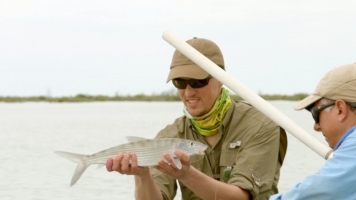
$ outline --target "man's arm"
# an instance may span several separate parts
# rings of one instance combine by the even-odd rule
[[[250,197],[250,193],[236,186],[224,183],[216,180],[210,177],[199,171],[190,165],[190,157],[186,154],[180,150],[176,150],[175,153],[180,159],[182,164],[182,169],[178,169],[174,166],[172,158],[169,154],[165,154],[165,159],[169,162],[167,163],[161,160],[156,168],[171,177],[177,179],[186,186],[190,189],[197,195],[201,198],[205,200],[209,200],[222,199],[227,200],[231,199],[236,200],[248,200]]]
[[[135,175],[135,198],[138,200],[163,200],[163,197],[158,187],[155,183],[149,171],[149,167],[139,167],[137,164],[137,156],[133,153],[127,152],[125,153],[119,153],[113,158],[108,159],[106,163],[106,167],[109,172],[116,171],[122,174],[131,175]]]
[[[135,176],[135,199],[138,200],[163,200],[162,194],[161,194],[160,190],[155,183],[149,172],[148,174],[141,176]]]
[[[194,168],[190,167],[189,173],[183,178],[179,180],[192,190],[192,191],[203,199],[208,200],[222,199],[227,200],[231,199],[238,200],[248,200],[250,196],[250,193],[234,185],[224,183],[211,178]]]

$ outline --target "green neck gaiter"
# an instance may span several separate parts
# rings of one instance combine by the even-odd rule
[[[222,87],[222,92],[218,98],[215,102],[211,110],[206,114],[202,116],[198,117],[192,117],[190,120],[197,132],[204,136],[211,136],[217,134],[222,121],[227,111],[231,105],[232,102],[227,89],[223,88]],[[187,111],[186,109],[185,114]]]

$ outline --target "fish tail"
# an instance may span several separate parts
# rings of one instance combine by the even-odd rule
[[[88,155],[71,153],[69,152],[57,151],[53,152],[78,164],[72,177],[71,181],[70,186],[72,186],[76,183],[87,168],[90,164],[86,163],[84,159],[83,158]]]

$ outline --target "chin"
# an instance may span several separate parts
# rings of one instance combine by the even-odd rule
[[[335,145],[332,144],[328,142],[329,147],[333,149],[334,149]]]
[[[188,110],[190,114],[194,117],[196,117],[201,116],[200,112],[196,110]]]

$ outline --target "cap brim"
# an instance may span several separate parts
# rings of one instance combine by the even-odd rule
[[[171,69],[166,82],[168,83],[171,80],[177,78],[185,78],[200,79],[204,79],[208,77],[209,75],[207,72],[198,66],[196,65],[184,65],[180,66],[176,66],[172,68]]]
[[[309,96],[305,98],[293,106],[294,109],[297,110],[301,110],[308,107],[312,104],[316,102],[317,101],[322,98],[321,96],[312,94],[312,95]]]

